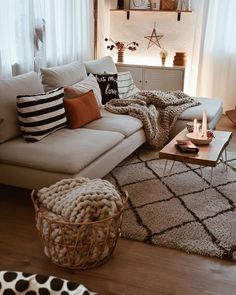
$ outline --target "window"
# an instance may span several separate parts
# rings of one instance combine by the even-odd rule
[[[93,47],[94,42],[93,37],[94,26],[93,11],[93,0],[49,0],[0,0],[0,78],[8,77],[33,70],[38,71],[41,66],[53,66],[67,63],[73,60],[77,60],[82,61],[93,57]]]

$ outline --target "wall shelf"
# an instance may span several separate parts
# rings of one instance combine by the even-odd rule
[[[177,20],[180,21],[181,19],[181,13],[189,13],[193,12],[191,10],[189,11],[172,10],[160,10],[144,9],[110,9],[110,11],[119,11],[126,12],[127,16],[127,20],[131,19],[130,18],[130,13],[131,11],[136,12],[152,12],[156,13],[161,12],[166,12],[177,13]]]

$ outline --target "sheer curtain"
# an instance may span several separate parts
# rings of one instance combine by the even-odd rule
[[[236,71],[236,19],[235,15],[236,7],[236,0],[230,0],[225,1],[219,0],[208,0],[209,4],[206,17],[205,32],[201,41],[201,47],[198,64],[192,65],[198,67],[197,82],[197,95],[202,96],[215,97],[219,97],[223,99],[224,110],[235,108],[236,100],[236,85],[235,81]]]
[[[0,77],[3,78],[26,72],[32,70],[38,71],[41,66],[51,66],[64,64],[74,60],[85,60],[93,58],[94,54],[94,35],[93,0],[17,0],[0,0]]]

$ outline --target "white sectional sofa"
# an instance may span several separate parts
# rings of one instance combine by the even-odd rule
[[[63,128],[49,135],[42,140],[35,143],[27,143],[21,135],[19,130],[15,99],[17,94],[36,94],[43,91],[40,79],[36,77],[35,72],[30,74],[16,77],[8,80],[0,81],[0,183],[30,189],[37,189],[51,184],[61,179],[82,176],[92,178],[103,177],[109,172],[119,163],[145,142],[145,134],[140,120],[126,115],[118,115],[108,112],[101,106],[101,111],[102,117],[85,125],[82,128],[74,129]],[[195,118],[201,119],[203,109],[209,110],[209,127],[214,128],[220,117],[222,112],[221,100],[204,99],[200,99],[203,104],[199,106],[189,109],[183,112],[174,129],[173,134],[184,128],[187,122]],[[55,68],[53,75],[59,75],[60,79],[50,80],[51,84],[49,82],[51,88],[66,84],[71,85],[75,82],[84,78],[84,74],[79,76],[71,82],[70,78],[67,74],[64,82],[61,73],[61,69]],[[106,66],[106,69],[109,73],[110,68]],[[88,66],[94,66],[93,63]]]

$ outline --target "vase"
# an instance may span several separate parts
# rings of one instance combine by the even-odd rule
[[[160,58],[162,59],[162,66],[164,66],[166,61],[166,58],[164,57]]]
[[[117,3],[117,9],[124,9],[124,0],[118,0]]]
[[[118,55],[117,62],[119,63],[123,63],[124,61],[124,50],[118,50]]]
[[[176,66],[185,66],[186,64],[187,59],[186,58],[186,53],[184,52],[176,52],[175,57],[174,55],[173,65]]]

